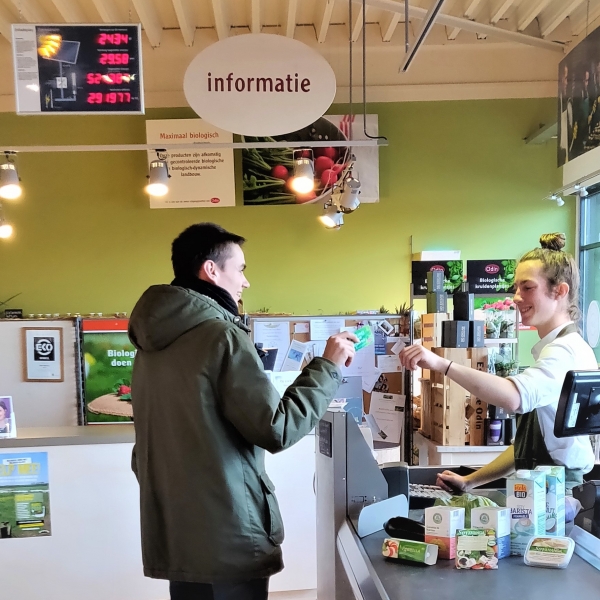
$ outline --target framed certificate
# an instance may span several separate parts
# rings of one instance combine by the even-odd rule
[[[24,381],[47,382],[60,382],[64,380],[62,328],[23,328]]]

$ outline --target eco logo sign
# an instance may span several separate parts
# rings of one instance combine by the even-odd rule
[[[480,515],[480,519],[481,523],[485,525],[489,523],[489,516],[487,513],[483,513]]]
[[[499,272],[500,271],[500,267],[498,265],[494,264],[490,264],[485,267],[485,272],[489,274],[495,274]]]
[[[51,362],[55,360],[55,352],[54,341],[52,338],[44,337],[34,337],[34,361],[47,361]]]
[[[433,519],[434,523],[439,524],[442,522],[442,516],[440,513],[436,513],[433,515]]]

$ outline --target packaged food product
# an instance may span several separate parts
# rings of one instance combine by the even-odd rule
[[[542,471],[546,473],[546,535],[565,536],[565,468],[562,466],[538,466],[535,471]]]
[[[471,523],[473,528],[482,529],[495,529],[498,549],[497,555],[499,560],[510,555],[510,528],[511,524],[510,509],[501,507],[482,507],[480,508],[473,508],[471,512]]]
[[[425,543],[436,544],[439,548],[439,557],[443,559],[454,559],[456,555],[456,530],[464,528],[465,514],[465,509],[446,506],[433,506],[425,509]]]
[[[536,536],[531,539],[527,546],[524,557],[525,565],[550,568],[566,568],[570,561],[574,550],[575,544],[573,539],[567,537],[549,536],[542,537]]]
[[[498,568],[498,549],[495,530],[491,529],[461,529],[456,532],[456,555],[455,564],[457,569],[489,570]]]
[[[507,493],[506,506],[511,510],[511,555],[524,555],[528,543],[532,537],[546,535],[546,473],[540,471],[518,470],[514,476],[507,479]]]
[[[408,560],[425,564],[432,565],[436,564],[438,555],[438,546],[421,542],[392,538],[385,538],[382,547],[382,555],[388,558]]]

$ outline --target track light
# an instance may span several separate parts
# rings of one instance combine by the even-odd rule
[[[344,213],[350,213],[355,211],[360,205],[360,201],[358,197],[360,193],[361,182],[351,174],[343,181],[341,195],[339,201],[340,210]]]
[[[330,229],[338,229],[344,224],[343,215],[335,204],[326,204],[324,208],[324,212],[319,218],[322,224],[326,227]]]
[[[293,174],[290,184],[290,188],[295,192],[301,194],[306,194],[314,190],[315,185],[314,176],[314,157],[312,149],[302,149],[293,151]]]
[[[150,163],[148,179],[149,179],[149,183],[145,186],[145,192],[152,196],[159,197],[166,195],[169,192],[168,181],[170,177],[166,157],[166,153],[157,150],[157,158]]]
[[[582,187],[579,191],[579,197],[587,197],[589,194],[586,188],[584,187]]]
[[[7,222],[2,213],[2,207],[0,204],[0,239],[6,239],[11,237],[13,233],[13,227]]]
[[[6,153],[7,162],[0,165],[0,198],[12,200],[20,197],[22,190],[15,164],[10,159],[10,153]]]
[[[561,197],[557,197],[556,200],[557,206],[561,207],[562,206],[565,204],[564,199]]]

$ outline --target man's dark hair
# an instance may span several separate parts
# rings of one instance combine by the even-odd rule
[[[229,247],[233,244],[241,245],[245,242],[245,238],[227,231],[223,228],[213,223],[198,223],[187,228],[173,241],[171,258],[175,277],[197,277],[202,264],[208,260],[213,260],[221,269],[230,255]]]

